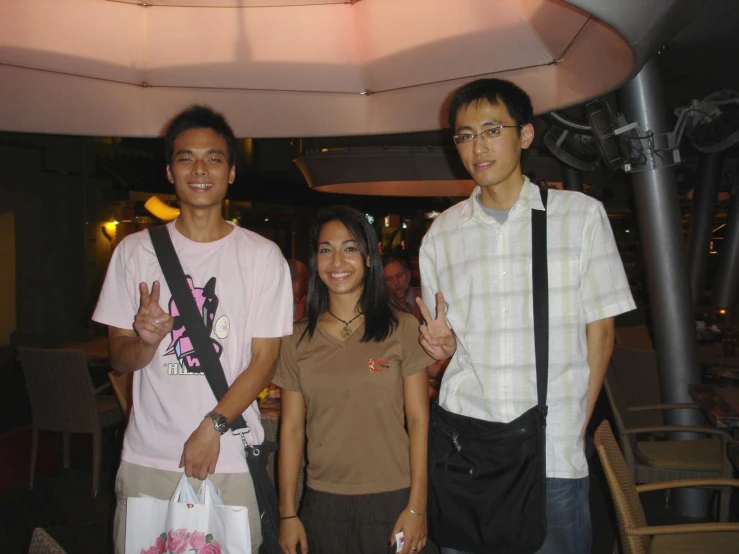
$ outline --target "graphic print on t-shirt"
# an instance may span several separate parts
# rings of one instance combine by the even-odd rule
[[[387,360],[380,359],[370,358],[368,362],[368,368],[370,372],[375,373],[381,373],[391,368]]]
[[[171,333],[171,342],[164,355],[176,355],[178,364],[168,364],[168,374],[203,374],[200,368],[200,361],[194,351],[189,333],[180,314],[173,296],[169,303],[169,313],[174,319],[174,324]],[[213,327],[215,315],[219,302],[218,298],[215,293],[216,277],[211,277],[203,288],[196,288],[191,277],[187,274],[186,279],[209,334],[213,333]],[[213,347],[220,358],[223,346],[215,339],[211,338]]]

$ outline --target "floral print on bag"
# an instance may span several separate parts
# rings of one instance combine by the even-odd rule
[[[220,544],[214,540],[212,534],[205,534],[199,531],[195,531],[188,533],[186,529],[178,529],[162,533],[156,540],[154,544],[147,549],[142,549],[141,554],[182,554],[186,553],[203,554],[222,554],[222,550]]]

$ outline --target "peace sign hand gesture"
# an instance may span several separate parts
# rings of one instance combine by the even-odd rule
[[[160,290],[160,285],[158,281],[153,281],[151,294],[146,283],[140,283],[139,287],[140,293],[140,307],[134,319],[133,327],[143,344],[148,347],[157,347],[161,341],[173,328],[174,318],[162,309],[159,304]]]
[[[421,298],[416,299],[425,323],[419,327],[420,335],[419,341],[428,355],[438,361],[446,359],[452,356],[456,350],[456,339],[454,334],[447,323],[446,316],[446,305],[442,292],[436,293],[436,319],[432,318],[429,310]]]

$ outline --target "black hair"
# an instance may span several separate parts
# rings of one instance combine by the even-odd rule
[[[401,265],[406,271],[410,271],[410,267],[407,261],[402,258],[393,256],[383,258],[383,268],[392,263],[397,263]]]
[[[306,308],[308,323],[301,339],[307,334],[311,339],[315,331],[319,317],[329,309],[328,289],[318,276],[317,264],[318,240],[321,227],[332,220],[341,222],[353,238],[357,241],[365,268],[363,280],[363,290],[359,302],[359,307],[364,314],[365,322],[365,330],[361,342],[380,342],[387,338],[398,325],[398,317],[391,305],[385,289],[382,262],[378,247],[378,241],[375,231],[362,213],[353,208],[345,206],[333,206],[319,210],[310,231],[309,238],[310,249],[309,260],[309,278]]]
[[[167,164],[171,164],[173,159],[175,139],[183,132],[193,129],[200,129],[204,128],[213,130],[225,140],[227,147],[227,154],[229,166],[233,166],[235,162],[236,150],[236,139],[232,129],[222,114],[205,105],[192,105],[173,117],[167,125],[164,132],[165,153]]]
[[[512,82],[505,80],[488,78],[473,81],[460,88],[454,95],[450,103],[448,116],[451,129],[455,132],[457,115],[460,109],[474,103],[480,102],[484,100],[492,104],[503,104],[517,125],[521,126],[531,123],[533,119],[533,110],[530,97],[526,92]]]

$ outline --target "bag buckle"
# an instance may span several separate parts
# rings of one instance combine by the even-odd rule
[[[248,443],[246,436],[248,434],[251,432],[251,429],[247,423],[246,428],[242,429],[234,430],[231,432],[234,434],[238,434],[240,437],[245,448],[249,447],[250,445]]]

